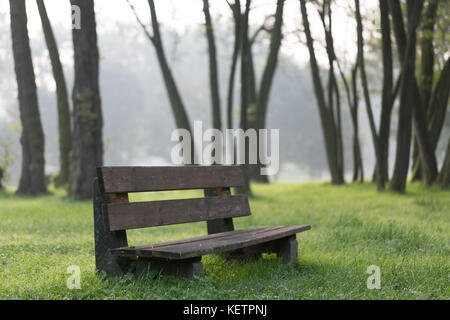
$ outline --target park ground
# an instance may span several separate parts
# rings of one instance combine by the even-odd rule
[[[409,184],[407,193],[402,195],[386,192],[379,194],[373,184],[350,184],[338,187],[327,184],[305,184],[299,185],[275,183],[268,185],[253,185],[254,196],[250,200],[253,216],[235,219],[235,228],[281,225],[311,224],[312,230],[298,234],[299,256],[297,266],[285,266],[273,255],[265,255],[262,260],[250,263],[227,262],[213,255],[203,257],[204,273],[191,282],[168,276],[135,278],[129,274],[115,279],[95,272],[92,202],[87,201],[71,201],[62,190],[52,190],[49,195],[37,197],[21,197],[7,191],[0,192],[0,299],[450,299],[449,279],[450,263],[449,237],[450,229],[450,193],[437,188],[427,189],[419,184]],[[129,233],[129,245],[135,245],[206,234],[205,222],[134,230]],[[188,191],[132,195],[131,200],[165,199],[202,196],[201,191]],[[381,272],[381,289],[367,289],[367,267],[377,265]],[[81,269],[81,289],[68,289],[66,280],[70,277],[67,268],[75,264]]]

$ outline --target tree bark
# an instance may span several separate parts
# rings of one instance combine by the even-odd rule
[[[74,53],[74,84],[72,96],[73,102],[73,136],[72,144],[73,148],[69,187],[69,195],[76,199],[88,199],[92,197],[92,182],[96,175],[96,167],[103,165],[103,151],[102,130],[103,124],[99,83],[99,56],[97,42],[96,24],[93,0],[71,0],[71,4],[79,6],[82,13],[81,28],[72,30]]]
[[[44,33],[46,43],[49,53],[54,78],[56,86],[57,105],[58,117],[59,147],[59,155],[60,169],[55,181],[55,185],[60,186],[68,183],[70,170],[70,154],[72,149],[71,124],[69,100],[66,82],[56,42],[43,0],[37,0],[37,4]]]
[[[218,70],[216,54],[216,50],[214,34],[210,13],[209,8],[209,0],[203,0],[203,10],[205,18],[205,25],[208,45],[209,61],[210,86],[212,109],[213,128],[221,130],[221,116],[220,99],[220,95],[218,83]]]
[[[37,95],[37,91],[27,28],[27,16],[25,4],[25,0],[9,0],[10,12],[12,43],[16,77],[18,89],[18,94],[20,117],[22,127],[22,131],[20,140],[22,148],[22,164],[21,175],[17,192],[19,194],[35,195],[47,192],[46,187],[44,169],[45,164],[44,151],[44,135],[40,118]]]

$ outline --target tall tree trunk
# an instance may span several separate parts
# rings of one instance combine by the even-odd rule
[[[330,0],[324,0],[323,3],[322,8],[319,12],[324,30],[325,34],[326,48],[329,65],[328,91],[329,109],[333,119],[333,123],[335,123],[334,144],[336,145],[337,159],[337,167],[343,179],[344,166],[343,159],[343,146],[341,124],[341,116],[340,93],[336,78],[334,65],[337,64],[339,69],[339,64],[335,53],[332,32],[332,25],[331,2]],[[334,100],[336,103],[334,106]]]
[[[164,80],[175,118],[177,127],[181,129],[186,129],[191,133],[191,129],[188,117],[182,100],[170,68],[167,62],[163,46],[154,1],[152,0],[148,0],[151,13],[153,35],[150,39],[154,45],[160,65]]]
[[[44,171],[45,162],[44,155],[44,135],[40,117],[37,95],[37,91],[27,28],[27,17],[25,4],[25,0],[9,0],[11,26],[12,44],[18,92],[19,107],[22,130],[20,141],[22,146],[22,164],[21,175],[17,192],[19,194],[25,194],[34,195],[46,192],[45,176]]]
[[[353,126],[353,176],[352,181],[356,182],[359,178],[362,184],[364,179],[363,169],[358,130],[358,114],[357,112],[358,106],[357,87],[356,76],[358,64],[357,60],[352,70],[351,75],[351,83],[352,87],[350,91],[350,86],[345,76],[343,71],[337,58],[336,57],[336,61],[341,79],[344,85],[345,90]]]
[[[209,0],[203,0],[203,10],[205,18],[205,23],[208,46],[209,60],[210,85],[212,108],[213,128],[221,130],[221,116],[220,99],[220,95],[218,83],[218,71],[216,55],[216,49],[213,28],[209,8]]]
[[[388,0],[379,0],[381,26],[382,44],[383,74],[383,81],[380,124],[379,131],[379,145],[380,161],[377,165],[377,170],[380,170],[380,180],[381,178],[384,185],[388,180],[389,169],[388,164],[389,143],[391,118],[393,103],[393,68],[390,24],[389,17]]]
[[[397,132],[397,146],[394,171],[390,187],[392,191],[405,192],[410,156],[413,109],[413,105],[417,102],[415,96],[410,93],[417,89],[415,78],[415,63],[416,29],[420,19],[420,15],[423,3],[421,1],[407,0],[408,24],[408,38],[406,48],[404,53],[399,55],[404,59],[402,65],[402,74],[400,98],[399,117],[399,122]],[[397,14],[392,16],[395,31],[396,29],[397,46],[400,47],[398,43],[403,43],[405,30],[402,31],[395,27],[403,23],[403,19],[401,15]],[[394,3],[398,1],[391,1]]]
[[[240,124],[240,128],[245,132],[248,127],[247,115],[249,103],[249,58],[249,54],[250,48],[248,39],[249,17],[250,8],[251,0],[246,0],[245,9],[242,21],[242,39],[241,62],[241,101]],[[250,193],[249,171],[247,162],[248,160],[248,153],[249,149],[246,142],[245,145],[245,162],[242,166],[244,178],[245,185],[240,188],[241,192]]]
[[[354,156],[354,172],[353,181],[356,181],[358,177],[358,170],[359,172],[360,182],[363,183],[364,181],[364,170],[362,158],[362,155],[359,138],[359,120],[358,115],[359,103],[359,99],[357,91],[357,80],[358,62],[356,62],[354,67],[352,71],[352,87],[353,105],[352,109],[353,109],[354,134],[353,140]]]
[[[275,15],[275,21],[271,30],[269,52],[266,60],[257,95],[254,98],[254,103],[256,103],[254,114],[252,116],[251,127],[257,130],[266,128],[266,122],[269,98],[278,60],[278,56],[281,45],[282,37],[283,16],[284,0],[277,0],[277,5]],[[256,181],[265,183],[269,182],[267,175],[261,175],[260,172],[262,165],[258,163],[257,165],[251,166],[251,178]],[[261,146],[264,150],[267,146],[261,145],[258,134],[258,144],[257,151]],[[253,75],[253,81],[255,81],[254,76],[254,70],[250,70]],[[252,67],[253,63],[252,58],[250,58],[250,64]],[[250,104],[252,99],[250,94]]]
[[[279,49],[280,49],[282,38],[283,12],[284,4],[285,0],[277,0],[277,5],[275,15],[275,21],[271,31],[269,53],[267,57],[261,80],[259,87],[259,92],[257,102],[257,128],[265,128],[270,91],[272,84],[278,60]]]
[[[81,28],[72,30],[74,53],[74,84],[72,96],[73,102],[73,138],[72,143],[73,149],[71,163],[69,194],[72,198],[81,199],[92,198],[92,182],[96,174],[96,167],[103,165],[103,151],[102,130],[103,124],[99,83],[99,56],[97,42],[96,24],[93,0],[71,0],[71,4],[79,6],[82,13]]]
[[[70,170],[70,155],[72,148],[71,125],[69,99],[65,78],[56,42],[43,0],[37,0],[37,4],[47,46],[49,53],[54,78],[56,86],[57,105],[58,117],[59,147],[59,155],[60,169],[58,175],[55,179],[55,185],[60,186],[68,183]]]
[[[338,162],[338,154],[336,145],[334,141],[336,129],[331,110],[327,106],[321,81],[317,62],[315,54],[313,41],[310,30],[305,0],[300,0],[300,7],[307,43],[310,59],[311,70],[315,94],[319,111],[325,146],[328,166],[331,174],[332,184],[344,184],[343,173],[339,171]]]
[[[234,82],[238,57],[242,41],[241,38],[241,17],[240,0],[236,0],[234,4],[230,5],[233,12],[234,22],[234,31],[235,35],[233,51],[232,55],[232,59],[228,84],[227,103],[227,127],[231,129],[233,126],[233,104]]]
[[[371,104],[369,91],[365,68],[364,54],[363,43],[362,24],[359,4],[359,0],[355,0],[357,27],[358,49],[358,58],[361,78],[365,102],[373,141],[377,163],[380,164],[382,163],[381,157],[378,137],[372,109]],[[382,177],[381,170],[377,170],[377,185],[379,191],[383,190],[385,185],[384,181]]]
[[[155,5],[153,0],[148,0],[150,11],[152,28],[153,34],[150,34],[146,27],[140,19],[134,7],[129,0],[126,0],[134,14],[138,23],[140,24],[146,36],[151,42],[155,49],[162,74],[169,100],[175,120],[176,127],[179,129],[185,129],[192,134],[192,132],[188,116],[183,102],[171,70],[167,61],[163,45],[159,27],[159,23],[157,17]],[[190,163],[193,164],[195,159],[195,151],[193,138],[191,141],[191,156]]]

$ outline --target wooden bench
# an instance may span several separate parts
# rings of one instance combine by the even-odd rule
[[[231,195],[230,187],[238,187],[244,184],[241,168],[237,166],[183,166],[180,167],[97,167],[97,177],[94,182],[94,216],[96,269],[110,275],[120,275],[127,272],[141,274],[149,270],[171,274],[177,274],[190,279],[202,271],[201,256],[208,254],[222,254],[228,259],[238,259],[243,260],[259,258],[265,252],[276,253],[286,263],[297,263],[298,245],[295,234],[310,229],[310,225],[275,227],[260,227],[238,230],[234,230],[232,218],[251,215],[247,195]],[[208,235],[175,241],[137,246],[128,246],[126,230],[200,221],[206,221]],[[204,189],[205,198],[185,199],[144,202],[129,202],[127,193],[187,189]]]

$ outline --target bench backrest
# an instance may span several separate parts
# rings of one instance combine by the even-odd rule
[[[192,222],[225,220],[235,217],[247,216],[251,214],[247,196],[243,195],[231,195],[229,187],[238,187],[244,184],[242,169],[238,166],[218,166],[147,167],[97,167],[97,174],[98,186],[102,194],[107,195],[110,201],[102,204],[105,231],[115,231],[149,227]],[[168,200],[144,202],[128,202],[128,193],[171,190],[184,190],[187,189],[205,189],[205,198]]]

